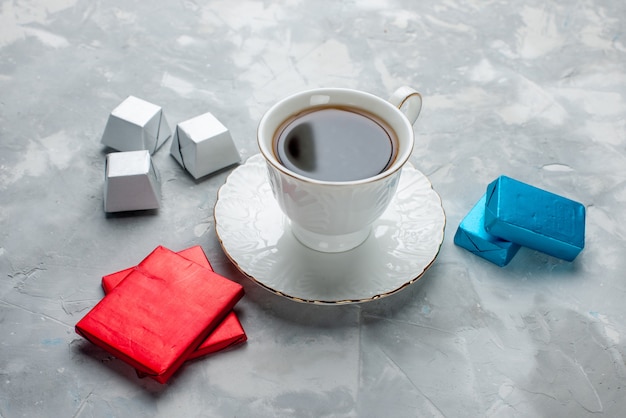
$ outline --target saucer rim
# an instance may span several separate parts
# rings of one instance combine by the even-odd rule
[[[271,293],[299,303],[328,306],[329,305],[344,305],[365,303],[385,298],[398,293],[420,280],[424,275],[432,266],[440,254],[445,238],[445,230],[447,223],[447,218],[441,197],[437,191],[432,187],[432,183],[428,177],[414,166],[409,160],[401,169],[402,172],[407,168],[418,171],[423,175],[428,184],[428,186],[437,197],[442,213],[443,219],[441,239],[438,245],[435,253],[429,263],[423,267],[421,271],[414,277],[389,291],[377,294],[367,298],[347,299],[330,300],[322,299],[310,299],[292,295],[271,287],[247,272],[243,268],[232,256],[225,247],[223,240],[219,232],[216,211],[217,206],[220,200],[220,196],[222,191],[235,171],[251,162],[252,159],[263,155],[259,153],[251,156],[244,161],[240,166],[235,168],[226,178],[223,184],[219,187],[215,204],[213,208],[213,213],[215,232],[223,252],[230,261],[237,269],[241,273],[250,280]],[[283,230],[287,231],[290,227],[285,225]],[[305,245],[296,240],[298,245]]]

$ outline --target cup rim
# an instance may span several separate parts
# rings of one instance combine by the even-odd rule
[[[365,184],[377,181],[388,177],[399,171],[409,159],[413,151],[415,139],[412,125],[399,109],[386,100],[370,93],[358,90],[345,88],[331,88],[318,88],[305,90],[288,96],[273,104],[263,115],[257,127],[257,144],[267,163],[283,174],[307,183],[330,186],[340,186]],[[377,175],[361,179],[345,181],[334,181],[314,179],[295,172],[282,165],[274,154],[272,147],[273,137],[280,124],[290,116],[282,118],[281,122],[274,129],[269,140],[263,141],[261,137],[263,132],[268,129],[269,120],[274,112],[303,97],[318,95],[323,96],[333,94],[350,94],[368,100],[373,101],[393,112],[401,116],[400,120],[409,134],[410,143],[403,152],[399,152],[391,166]],[[365,107],[355,104],[350,105],[371,113],[377,113]],[[397,125],[380,115],[375,115],[382,117],[395,131]],[[292,115],[302,112],[307,106],[292,112]],[[397,130],[395,135],[399,136]]]

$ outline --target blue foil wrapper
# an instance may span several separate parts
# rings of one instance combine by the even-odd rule
[[[455,244],[501,267],[506,265],[512,259],[519,249],[519,245],[492,235],[487,232],[484,227],[484,221],[486,201],[486,194],[479,201],[464,218],[457,229],[454,239]]]
[[[487,198],[485,210],[485,228],[490,234],[568,261],[574,260],[584,247],[585,223],[585,209],[582,204],[502,175],[487,187]]]

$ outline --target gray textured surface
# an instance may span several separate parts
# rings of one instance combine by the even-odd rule
[[[387,1],[257,1],[165,2],[61,0],[5,1],[0,2],[0,417],[211,416],[619,416],[626,408],[625,242],[626,162],[626,3],[617,0],[476,2],[464,0],[437,2]],[[162,210],[145,214],[105,216],[102,198],[105,149],[99,143],[109,112],[130,94],[162,106],[171,125],[209,110],[229,128],[244,159],[256,153],[255,127],[263,111],[284,95],[310,87],[333,86],[358,88],[384,97],[405,83],[424,92],[424,109],[416,127],[418,144],[410,161],[427,174],[442,197],[448,218],[447,236],[437,262],[419,284],[394,297],[362,306],[307,306],[278,298],[239,275],[223,254],[215,236],[212,209],[228,170],[196,182],[168,155],[169,142],[153,156],[162,178]],[[74,335],[73,326],[101,297],[100,276],[136,263],[159,244],[178,250],[196,244],[202,245],[216,270],[243,284],[248,292],[237,308],[250,340],[244,346],[188,364],[166,385],[138,379],[129,367]],[[453,245],[452,237],[460,220],[481,196],[487,183],[502,173],[582,202],[588,209],[586,248],[572,264],[522,249],[507,268],[499,268]]]

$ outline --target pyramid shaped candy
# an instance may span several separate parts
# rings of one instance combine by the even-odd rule
[[[170,152],[174,159],[196,179],[207,175],[240,161],[240,157],[228,129],[216,118],[210,113],[205,113],[178,124],[175,130]]]
[[[145,150],[139,151],[109,153],[106,158],[105,171],[104,200],[105,212],[117,212],[139,210],[156,209],[160,208],[160,179],[149,153]]]
[[[171,135],[171,131],[161,107],[136,97],[129,96],[111,112],[104,130],[101,143],[119,151],[148,150],[152,155],[164,144]]]

